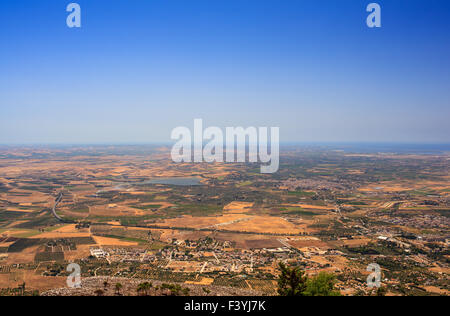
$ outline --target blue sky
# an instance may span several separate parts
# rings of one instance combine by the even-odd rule
[[[144,143],[170,141],[170,131],[177,126],[192,127],[194,118],[203,118],[205,126],[279,126],[282,141],[318,142],[450,142],[450,0],[400,0],[378,1],[382,8],[382,28],[370,29],[365,25],[367,0],[193,0],[78,0],[82,10],[82,29],[71,29],[66,26],[68,0],[5,0],[0,2],[0,143]]]

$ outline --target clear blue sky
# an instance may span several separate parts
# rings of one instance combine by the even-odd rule
[[[115,1],[97,0],[1,0],[0,5],[0,143],[132,143],[170,141],[170,131],[177,126],[192,127],[194,118],[202,118],[207,126],[280,126],[281,141],[412,142],[450,142],[450,0],[399,0],[377,1],[382,7],[382,29],[369,29],[366,25],[366,5],[372,1],[348,0],[120,0]],[[80,3],[82,10],[82,29],[69,29],[66,25],[66,6],[71,2]]]

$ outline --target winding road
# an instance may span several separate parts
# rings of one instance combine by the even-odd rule
[[[52,209],[52,213],[55,218],[59,221],[65,223],[70,223],[70,222],[66,220],[59,216],[56,212],[56,208],[61,201],[63,196],[62,192],[61,194],[60,192],[55,200],[55,204]]]

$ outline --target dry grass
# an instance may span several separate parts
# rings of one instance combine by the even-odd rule
[[[65,287],[67,278],[63,277],[47,277],[36,274],[31,270],[20,270],[22,271],[13,272],[10,274],[0,274],[0,288],[17,288],[21,284],[25,282],[27,290],[39,290],[40,292],[55,288]]]
[[[212,278],[203,278],[199,281],[186,281],[185,284],[200,285],[211,285],[214,281],[214,279]]]
[[[41,238],[56,239],[65,238],[86,237],[90,237],[91,235],[88,229],[85,229],[79,230],[75,228],[76,224],[72,224],[68,225],[62,226],[50,232],[46,232],[30,237],[33,238]]]
[[[226,229],[231,230],[254,233],[283,234],[298,234],[304,231],[296,225],[284,219],[279,217],[263,216],[253,216],[249,221],[235,223],[227,226]]]
[[[248,202],[240,202],[236,201],[228,204],[223,208],[224,212],[230,214],[239,214],[246,213],[249,209],[253,207],[254,203]]]
[[[135,242],[133,242],[123,241],[123,240],[112,238],[107,237],[93,236],[94,239],[97,244],[101,246],[136,246],[139,244]]]

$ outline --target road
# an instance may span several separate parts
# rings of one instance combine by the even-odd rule
[[[70,223],[70,222],[60,217],[56,212],[56,208],[61,201],[63,196],[62,192],[61,194],[60,192],[55,200],[55,203],[52,209],[52,213],[55,218],[59,221],[65,223]]]

